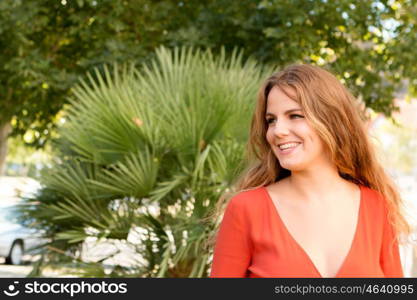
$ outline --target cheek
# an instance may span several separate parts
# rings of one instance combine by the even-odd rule
[[[269,145],[272,145],[273,144],[273,140],[274,140],[273,134],[271,130],[267,129],[266,135],[266,139]]]
[[[313,148],[318,152],[323,152],[324,150],[324,145],[319,135],[314,132],[312,132],[308,137],[308,141],[309,145]]]
[[[298,124],[294,124],[292,132],[293,132],[294,137],[298,138],[296,139],[301,139],[303,143],[311,143],[312,141],[312,136],[313,132],[306,122],[299,122]]]
[[[307,147],[312,147],[318,150],[324,149],[323,148],[323,144],[320,137],[316,131],[310,126],[306,123],[302,124],[301,123],[299,127],[298,128],[298,132],[300,136],[304,139],[304,143],[305,143]]]

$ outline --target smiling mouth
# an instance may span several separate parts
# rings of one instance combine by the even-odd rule
[[[288,143],[276,146],[278,147],[279,153],[283,154],[287,154],[290,153],[302,143],[294,142],[292,143]]]
[[[289,142],[291,143],[287,143],[276,146],[282,151],[283,151],[296,148],[299,144],[302,144],[298,142]]]

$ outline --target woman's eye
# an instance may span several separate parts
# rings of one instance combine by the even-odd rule
[[[297,114],[291,114],[290,117],[292,119],[304,118],[304,116]]]
[[[267,124],[270,124],[274,122],[276,120],[272,118],[270,118],[266,120]]]

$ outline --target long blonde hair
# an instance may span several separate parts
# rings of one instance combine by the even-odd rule
[[[290,171],[281,167],[266,139],[267,125],[265,118],[267,99],[269,93],[274,86],[279,88],[302,107],[306,117],[317,132],[327,147],[333,162],[336,166],[341,177],[354,183],[363,185],[379,192],[385,200],[389,213],[389,218],[397,234],[410,232],[410,228],[401,211],[402,207],[402,201],[393,182],[378,162],[371,142],[369,138],[358,102],[348,90],[339,81],[336,77],[329,72],[319,67],[304,65],[292,65],[279,72],[272,74],[264,83],[259,91],[256,106],[251,125],[248,146],[248,153],[249,165],[245,172],[240,176],[230,192],[226,194],[218,201],[213,215],[217,220],[222,213],[229,199],[238,192],[268,185],[291,175]],[[285,91],[294,91],[295,97]]]

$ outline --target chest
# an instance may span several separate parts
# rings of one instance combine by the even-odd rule
[[[334,277],[342,266],[348,255],[354,241],[357,225],[357,214],[353,208],[351,213],[342,214],[338,212],[334,212],[331,214],[323,214],[323,212],[311,212],[304,214],[294,215],[288,212],[284,213],[281,209],[282,220],[288,234],[300,248],[322,276],[327,277]]]
[[[340,205],[327,208],[319,207],[307,207],[307,209],[298,209],[291,206],[281,205],[273,201],[273,206],[278,223],[282,227],[282,231],[286,238],[286,242],[291,245],[303,255],[305,260],[313,266],[322,277],[334,277],[342,267],[351,250],[352,246],[355,241],[356,235],[360,220],[360,197],[355,201],[350,201],[340,202]]]

